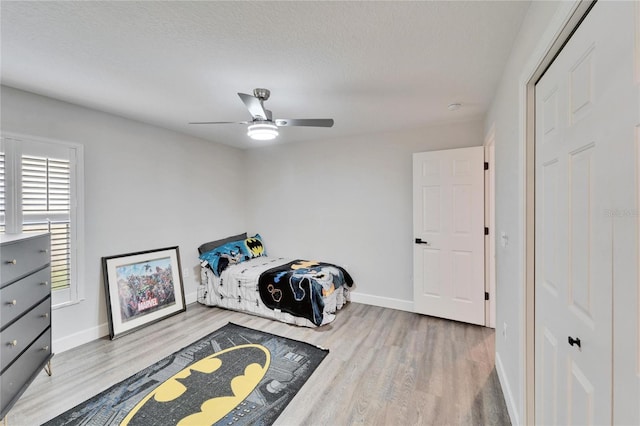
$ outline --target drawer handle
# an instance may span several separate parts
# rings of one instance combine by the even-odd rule
[[[49,253],[49,249],[45,249],[47,248],[40,250],[41,253]]]
[[[7,261],[6,260],[6,264],[15,265],[17,264],[17,260],[15,259]]]
[[[18,341],[17,340],[13,340],[9,342],[8,345],[12,347],[16,347],[18,345]]]
[[[46,286],[50,283],[47,281],[43,281],[45,282],[41,282],[41,285]]]
[[[48,318],[49,316],[49,314],[47,313],[45,313],[40,316],[43,318]]]
[[[49,346],[47,345],[43,347],[42,350],[45,351],[49,351]]]
[[[17,300],[13,299],[15,300],[12,300],[8,302],[7,301],[7,305],[12,306],[16,306],[17,304]]]

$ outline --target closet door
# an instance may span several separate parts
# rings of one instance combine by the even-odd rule
[[[614,273],[614,260],[619,250],[637,253],[635,237],[622,241],[615,237],[621,225],[618,215],[637,200],[634,123],[638,100],[634,80],[634,2],[598,2],[593,8],[536,86],[536,194],[535,311],[536,325],[535,346],[536,424],[611,424],[613,420],[613,295],[615,286],[624,285]],[[637,236],[636,226],[631,224],[627,231]]]

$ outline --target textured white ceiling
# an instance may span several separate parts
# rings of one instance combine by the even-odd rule
[[[0,2],[1,25],[1,70],[2,84],[94,108],[240,148],[256,146],[242,125],[189,126],[188,121],[243,121],[251,118],[236,92],[252,93],[254,87],[267,87],[272,93],[265,106],[273,111],[274,118],[335,118],[334,128],[282,128],[277,143],[300,142],[421,127],[432,123],[482,116],[491,102],[511,47],[530,2],[519,1],[425,2],[207,2],[161,1],[103,2]],[[459,111],[449,112],[446,106],[454,101],[465,104]]]

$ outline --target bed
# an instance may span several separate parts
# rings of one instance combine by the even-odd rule
[[[344,268],[329,263],[299,259],[267,256],[264,244],[259,234],[249,237],[245,233],[204,244],[199,247],[201,266],[201,283],[198,289],[198,302],[205,305],[224,308],[269,318],[291,324],[309,327],[317,327],[331,323],[335,318],[335,313],[350,300],[349,288],[354,284],[352,278]]]

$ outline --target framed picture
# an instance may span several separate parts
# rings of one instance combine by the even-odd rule
[[[160,249],[126,254],[102,258],[105,287],[111,340],[168,317],[186,310],[178,246]]]

